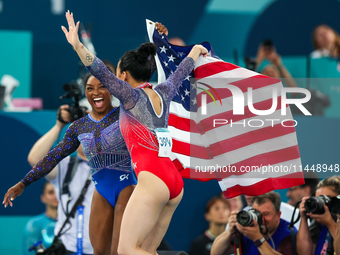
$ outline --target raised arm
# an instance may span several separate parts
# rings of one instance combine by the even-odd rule
[[[76,25],[74,21],[73,15],[74,14],[69,11],[66,12],[66,17],[68,24],[69,30],[67,30],[64,26],[60,26],[65,34],[67,41],[71,44],[85,66],[88,66],[92,64],[94,60],[95,56],[80,42],[78,32],[80,22],[78,21]]]
[[[93,75],[108,89],[110,93],[120,100],[123,105],[125,109],[129,109],[133,107],[138,99],[138,94],[128,83],[117,78],[113,73],[108,70],[106,66],[101,60],[96,57],[80,42],[78,33],[79,25],[79,21],[75,25],[73,14],[68,11],[66,14],[66,18],[69,26],[69,31],[62,25],[62,29],[65,34],[67,41],[72,45],[74,49],[77,53],[82,62],[91,73]]]
[[[192,49],[188,55],[179,65],[175,72],[171,75],[168,78],[164,83],[160,84],[155,88],[164,92],[171,101],[174,96],[175,96],[178,90],[184,79],[186,79],[192,71],[200,55],[204,55],[203,56],[207,55],[208,51],[207,50],[204,46],[200,45],[195,45]]]

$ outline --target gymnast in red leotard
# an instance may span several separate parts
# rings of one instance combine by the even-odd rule
[[[169,158],[171,151],[171,138],[167,129],[168,123],[170,102],[176,94],[179,87],[187,75],[192,71],[199,56],[208,54],[207,49],[200,45],[196,45],[178,67],[176,71],[164,82],[154,88],[147,82],[151,78],[153,58],[156,53],[156,46],[151,43],[143,43],[137,51],[127,51],[121,58],[117,66],[117,77],[108,71],[104,64],[84,47],[79,40],[78,33],[79,22],[75,25],[72,13],[66,12],[69,29],[62,27],[68,41],[72,45],[87,68],[121,103],[120,112],[120,128],[130,153],[138,181],[125,210],[122,222],[118,250],[118,254],[156,254],[156,250],[167,231],[171,218],[183,195],[183,181],[177,169]],[[165,26],[163,31],[167,33]]]

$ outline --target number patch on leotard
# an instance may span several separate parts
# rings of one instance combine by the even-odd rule
[[[171,153],[172,145],[172,138],[169,130],[165,128],[156,128],[155,131],[159,145],[159,151],[158,156],[161,157],[169,157]]]

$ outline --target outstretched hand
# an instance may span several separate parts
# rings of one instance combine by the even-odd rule
[[[12,202],[17,196],[21,195],[25,187],[25,185],[21,182],[18,183],[9,189],[8,190],[4,197],[3,203],[5,208],[8,206],[8,203],[12,208],[13,204]]]
[[[81,43],[79,39],[78,31],[80,22],[78,20],[77,24],[75,24],[73,15],[74,14],[69,11],[67,11],[65,16],[67,20],[69,29],[68,30],[63,26],[61,26],[62,29],[65,35],[67,40],[75,49],[81,45]]]

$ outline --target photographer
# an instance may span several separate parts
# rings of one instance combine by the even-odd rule
[[[311,196],[315,194],[316,188],[319,182],[319,178],[317,174],[317,173],[310,171],[305,171],[303,172],[304,176],[304,179],[305,183],[301,185],[292,187],[288,189],[286,195],[289,199],[287,203],[293,206],[295,206],[298,202],[302,200],[302,198],[307,196]]]
[[[283,63],[281,57],[277,52],[276,49],[271,40],[264,40],[259,46],[256,58],[256,68],[258,69],[261,65],[263,61],[267,59],[271,64],[268,65],[263,68],[262,67],[261,73],[267,76],[279,79],[283,78],[285,83],[288,87],[298,87],[297,83],[295,81],[292,77],[290,73]],[[294,94],[291,95],[294,96]]]
[[[306,210],[306,202],[309,197],[304,197],[301,202],[299,207],[300,209],[301,222],[297,237],[297,248],[298,254],[333,254],[333,238],[335,237],[336,229],[336,224],[335,220],[330,212],[331,208],[328,207],[325,203],[321,204],[320,208],[313,213],[309,212],[309,210]],[[315,195],[317,197],[322,195],[330,197],[337,197],[340,193],[340,177],[336,176],[332,176],[334,177],[329,177],[323,180],[317,185],[317,189]],[[307,219],[308,217],[314,220],[308,228]]]
[[[45,178],[51,182],[55,186],[57,197],[59,201],[58,208],[58,218],[54,232],[56,236],[64,223],[66,219],[66,215],[72,208],[75,202],[79,196],[87,179],[90,174],[90,168],[81,146],[79,146],[77,150],[77,157],[67,157],[58,164]],[[59,110],[59,117],[54,126],[34,144],[28,156],[28,161],[32,167],[51,149],[54,143],[58,138],[59,134],[66,125],[66,123],[71,121],[71,117],[68,111],[69,105],[62,105]],[[83,243],[83,250],[84,254],[92,254],[93,252],[89,236],[89,221],[91,204],[94,187],[93,181],[91,182],[85,195],[85,198],[82,205],[84,206],[84,220]],[[66,225],[62,232],[66,232],[59,237],[68,252],[77,252],[77,219],[75,217],[69,219],[69,224]],[[69,194],[72,198],[67,196],[68,194],[60,194],[61,186],[65,181],[67,173],[69,170],[73,172],[73,176],[69,181]],[[68,201],[69,197],[73,200]]]
[[[241,238],[244,244],[242,246],[242,251],[246,254],[293,254],[291,235],[288,227],[289,223],[279,217],[281,216],[280,207],[281,200],[279,194],[275,192],[271,192],[258,196],[252,198],[252,209],[256,209],[258,212],[257,220],[254,218],[251,225],[243,226],[238,222],[237,217],[238,211],[233,211],[229,219],[229,228],[223,233],[215,239],[211,251],[211,255],[218,255],[233,254],[234,250],[233,239],[238,232],[243,235]]]

